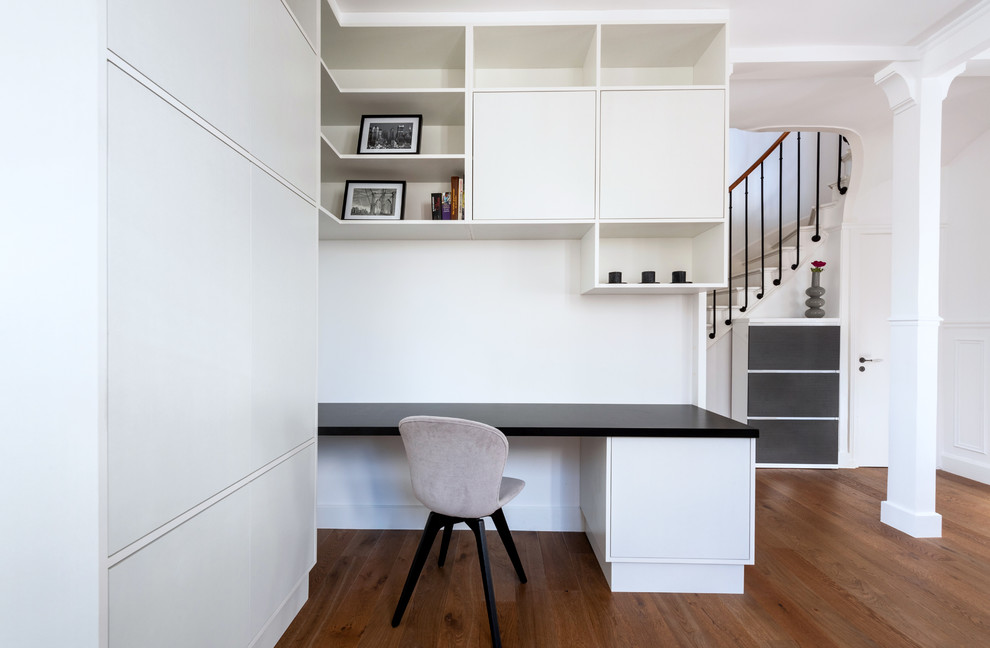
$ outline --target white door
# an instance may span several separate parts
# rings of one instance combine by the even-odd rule
[[[850,334],[849,338],[850,398],[850,432],[852,461],[858,466],[888,466],[889,397],[889,365],[891,253],[890,231],[852,232],[850,238]]]

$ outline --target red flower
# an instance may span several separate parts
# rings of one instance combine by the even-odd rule
[[[822,272],[823,268],[826,266],[826,262],[822,261],[814,261],[810,264],[815,267],[813,267],[811,272]]]

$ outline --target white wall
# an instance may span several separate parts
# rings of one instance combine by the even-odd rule
[[[990,206],[985,197],[986,174],[990,166],[990,129],[972,137],[971,143],[943,167],[940,284],[940,309],[942,316],[939,356],[939,439],[942,468],[990,484],[990,304],[987,300],[982,268],[990,235]]]
[[[101,237],[104,228],[100,179],[103,144],[99,136],[104,92],[103,3],[91,1],[72,3],[22,3],[6,8],[0,26],[0,76],[4,81],[4,101],[0,103],[0,122],[4,123],[0,159],[0,360],[0,510],[3,516],[0,558],[0,646],[97,646],[100,638],[101,544],[101,449],[105,432],[101,398],[104,374],[102,364],[103,303]],[[39,48],[40,34],[49,45]]]
[[[696,299],[692,296],[581,296],[578,292],[579,241],[363,241],[322,241],[320,251],[320,402],[515,402],[692,403],[692,325]],[[359,441],[323,438],[320,442],[319,495],[320,526],[374,526],[387,523],[413,527],[421,524],[408,485],[408,472],[398,439]],[[515,528],[578,528],[577,445],[571,440],[512,440],[508,473],[528,480],[527,489],[506,511]]]

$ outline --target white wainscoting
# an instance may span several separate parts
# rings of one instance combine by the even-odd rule
[[[939,393],[939,435],[940,467],[949,472],[990,484],[990,408],[987,403],[990,398],[990,384],[987,380],[990,363],[990,323],[978,322],[944,322],[941,327]]]

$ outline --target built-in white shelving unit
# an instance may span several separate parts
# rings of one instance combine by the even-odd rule
[[[402,180],[406,182],[405,218],[409,220],[431,220],[430,193],[449,190],[451,176],[465,176],[465,49],[466,31],[464,27],[341,27],[328,6],[324,3],[321,21],[321,205],[330,216],[324,215],[323,235],[332,237],[338,226],[363,225],[367,223],[338,223],[347,180]],[[422,115],[420,154],[360,155],[356,153],[362,115],[413,114]],[[338,235],[349,238],[360,238],[355,231],[339,230]],[[379,231],[366,227],[355,227],[359,231]],[[449,238],[438,232],[433,238]]]
[[[726,30],[724,22],[634,24],[502,25],[424,27],[341,27],[325,4],[322,21],[322,238],[343,239],[580,239],[582,294],[643,294],[696,293],[725,285],[727,240],[725,205],[727,108]],[[339,216],[346,180],[406,180],[407,192],[404,221],[343,221]],[[356,155],[362,114],[423,114],[423,136],[420,155]],[[450,176],[465,177],[465,221],[431,221],[430,193],[448,191]],[[655,271],[657,283],[639,284],[642,271]],[[674,271],[685,271],[688,283],[670,283]],[[621,271],[625,284],[609,284],[608,274]]]

